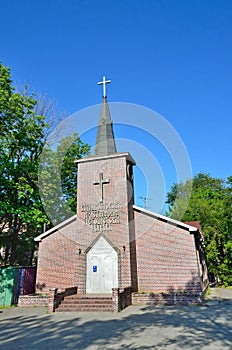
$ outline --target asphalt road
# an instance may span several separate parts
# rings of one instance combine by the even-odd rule
[[[18,308],[0,309],[0,349],[9,350],[32,350],[36,349],[41,350],[65,349],[90,350],[122,349],[129,350],[163,349],[168,350],[178,349],[211,350],[232,350],[232,290],[226,295],[220,290],[215,289],[210,297],[203,306],[144,306],[140,307],[134,306],[129,307],[119,314],[103,313],[63,313],[47,314],[45,308]]]

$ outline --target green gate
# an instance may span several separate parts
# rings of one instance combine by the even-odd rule
[[[6,268],[1,268],[0,271],[0,306],[9,306],[13,304],[17,303],[17,299],[18,297],[17,293],[18,289],[18,285],[20,269],[17,267],[10,267]]]

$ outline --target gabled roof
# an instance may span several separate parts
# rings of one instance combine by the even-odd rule
[[[47,231],[46,231],[40,235],[35,238],[34,237],[34,241],[39,242],[44,238],[52,233],[56,231],[76,220],[77,216],[78,215],[75,215],[71,217],[57,225],[53,227]]]
[[[198,228],[191,225],[189,225],[180,221],[176,220],[173,219],[154,212],[148,210],[135,205],[133,205],[133,209],[138,212],[140,212],[144,214],[159,220],[170,224],[184,229],[189,231],[191,233],[197,232],[198,230]]]
[[[189,231],[191,233],[197,232],[201,232],[201,230],[200,223],[196,221],[194,222],[190,222],[184,223],[180,221],[172,219],[168,217],[148,210],[135,205],[133,205],[133,209],[136,211],[154,218],[155,219],[159,220],[184,229]],[[74,215],[61,223],[55,226],[49,230],[34,238],[34,241],[39,242],[44,238],[56,231],[75,221],[77,219],[77,215]],[[96,238],[96,240],[98,240],[101,235]]]

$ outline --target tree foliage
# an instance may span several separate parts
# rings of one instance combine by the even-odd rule
[[[199,221],[203,230],[208,267],[209,271],[217,275],[220,281],[225,285],[232,285],[232,176],[226,180],[211,177],[209,174],[198,173],[193,179],[192,184],[192,190],[189,202],[181,221]],[[174,199],[183,197],[189,191],[189,180],[186,183],[174,184],[167,196],[167,202],[169,205],[169,215],[176,219],[180,203]]]
[[[49,130],[49,126],[46,122],[46,116],[35,113],[38,108],[36,99],[26,93],[21,94],[15,91],[12,82],[10,68],[0,63],[0,181],[0,243],[1,253],[4,249],[4,253],[0,255],[0,265],[12,265],[19,264],[23,265],[32,263],[35,249],[34,237],[42,233],[43,224],[46,223],[48,227],[52,225],[44,209],[43,203],[41,201],[38,183],[38,175],[40,164],[40,158]],[[88,152],[89,147],[81,142],[77,135],[72,138],[68,151],[68,155],[64,155],[64,160],[62,170],[62,181],[66,200],[70,202],[74,208],[75,202],[75,187],[69,188],[69,180],[74,187],[75,177],[75,169],[74,158],[79,158]],[[53,158],[59,159],[58,154],[60,150],[48,150]],[[60,146],[61,150],[63,144],[68,141],[62,140]]]
[[[89,145],[82,143],[76,132],[71,136],[67,136],[59,141],[55,151],[48,145],[45,146],[40,158],[39,179],[40,194],[47,213],[53,224],[58,224],[74,214],[76,212],[77,198],[77,168],[74,162],[74,160],[89,153],[90,149]]]

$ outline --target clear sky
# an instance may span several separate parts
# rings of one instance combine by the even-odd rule
[[[0,59],[3,64],[11,67],[14,82],[18,85],[29,84],[33,90],[42,92],[57,101],[59,109],[65,110],[72,114],[84,108],[100,103],[102,91],[96,84],[104,75],[113,81],[108,88],[108,102],[126,102],[141,105],[162,115],[175,129],[184,143],[191,161],[193,174],[200,172],[207,172],[213,176],[225,178],[232,175],[231,148],[232,106],[232,0],[77,0],[9,0],[0,0],[0,26],[1,32]],[[159,149],[159,145],[150,143],[148,135],[144,142],[142,134],[136,131],[131,137],[136,142],[143,143],[155,156],[164,175],[167,190],[176,179],[165,165],[165,157]],[[116,138],[130,138],[130,133],[126,128],[115,127]],[[155,193],[148,194],[137,187],[136,196],[150,196],[155,197]]]

